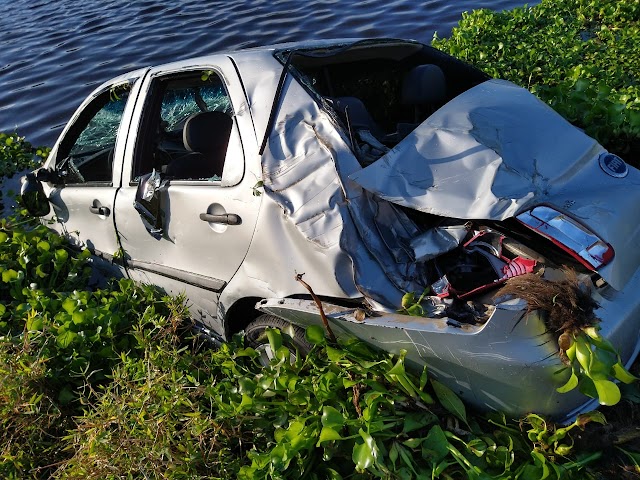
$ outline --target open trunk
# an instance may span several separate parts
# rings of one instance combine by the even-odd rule
[[[640,173],[623,165],[625,175],[614,175],[601,165],[603,157],[612,157],[593,139],[577,129],[527,91],[506,81],[488,80],[482,73],[433,49],[408,42],[388,42],[376,45],[362,41],[342,50],[297,52],[290,60],[296,75],[339,127],[361,166],[342,178],[355,226],[370,255],[365,259],[352,250],[360,290],[380,308],[398,308],[398,292],[430,290],[430,296],[465,301],[468,307],[460,316],[474,322],[486,318],[481,303],[494,303],[483,295],[513,276],[534,272],[556,279],[562,266],[571,266],[599,287],[608,284],[620,291],[634,274],[640,261],[640,250],[631,247],[640,234],[635,206],[640,202]],[[366,280],[371,256],[378,263],[396,290]]]

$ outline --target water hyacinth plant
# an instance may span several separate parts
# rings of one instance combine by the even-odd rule
[[[636,167],[640,166],[640,61],[637,53],[640,42],[640,3],[634,0],[572,0],[561,2],[543,0],[538,4],[500,12],[482,9],[463,14],[462,19],[449,38],[434,37],[432,45],[474,65],[495,77],[509,80],[528,89],[549,104],[569,121],[582,128],[611,151],[618,154]]]

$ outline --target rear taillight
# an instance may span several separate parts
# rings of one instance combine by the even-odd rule
[[[613,248],[594,233],[574,219],[548,206],[538,206],[515,217],[525,225],[551,241],[569,253],[587,268],[595,270],[611,261],[614,256]]]

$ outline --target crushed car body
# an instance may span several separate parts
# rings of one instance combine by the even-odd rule
[[[242,329],[267,328],[278,317],[299,326],[322,323],[315,302],[296,278],[301,273],[325,306],[333,330],[344,336],[355,336],[392,354],[407,350],[407,362],[418,370],[425,366],[473,407],[518,415],[536,411],[563,421],[598,403],[577,391],[561,394],[555,390],[567,380],[558,351],[558,333],[547,328],[544,311],[530,311],[523,299],[495,294],[511,278],[532,273],[550,281],[561,279],[569,267],[597,301],[602,335],[614,345],[626,366],[638,356],[640,322],[638,224],[634,208],[640,200],[640,174],[525,90],[509,82],[492,79],[468,65],[419,42],[391,39],[310,42],[230,52],[134,71],[103,84],[79,107],[54,147],[46,164],[23,185],[23,199],[40,216],[47,214],[41,200],[51,203],[54,227],[78,245],[92,249],[98,265],[188,296],[192,315],[206,333],[221,342]],[[418,317],[401,308],[405,294],[424,294]]]

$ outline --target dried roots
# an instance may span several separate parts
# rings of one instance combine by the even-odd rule
[[[558,281],[552,281],[546,280],[535,274],[527,274],[509,279],[501,289],[497,292],[496,297],[504,295],[512,295],[526,301],[528,305],[527,313],[536,310],[544,310],[546,325],[551,331],[560,332],[575,333],[579,330],[594,325],[600,321],[593,311],[600,305],[591,297],[590,287],[579,281],[575,271],[567,268],[565,272],[565,279]]]

